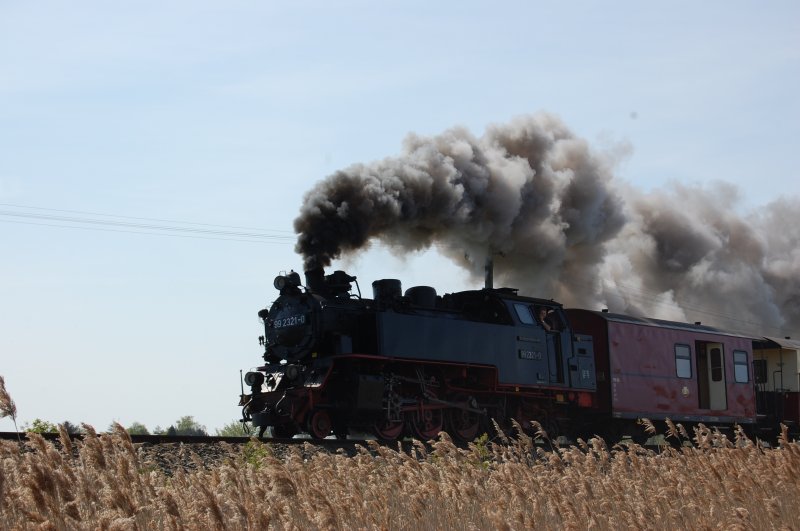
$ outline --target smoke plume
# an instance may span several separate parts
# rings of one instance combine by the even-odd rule
[[[777,335],[800,329],[800,226],[797,211],[784,201],[772,203],[759,215],[741,215],[735,188],[720,182],[704,188],[680,186],[645,194],[613,179],[614,156],[594,151],[552,114],[521,117],[508,124],[492,126],[479,138],[458,127],[433,137],[407,136],[401,155],[369,164],[357,164],[327,177],[308,192],[294,228],[299,235],[296,250],[303,255],[306,269],[328,266],[337,257],[363,249],[371,239],[380,240],[398,252],[421,250],[435,244],[441,252],[477,276],[482,276],[484,260],[493,255],[496,281],[535,296],[552,297],[568,305],[657,317],[704,322],[733,329]]]

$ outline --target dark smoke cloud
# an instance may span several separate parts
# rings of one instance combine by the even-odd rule
[[[607,249],[609,253],[600,274],[604,280],[600,298],[613,307],[620,307],[634,313],[715,324],[726,328],[775,335],[786,325],[794,328],[799,321],[791,318],[787,307],[776,298],[775,285],[769,279],[767,265],[772,256],[784,252],[766,239],[771,223],[754,216],[741,216],[736,189],[724,183],[716,183],[704,188],[678,185],[645,195],[629,191],[627,195],[632,214],[630,223]]]
[[[546,114],[517,120],[509,125],[492,127],[481,139],[458,127],[435,137],[408,136],[401,155],[368,165],[356,165],[331,175],[308,193],[295,229],[300,234],[297,249],[305,258],[305,268],[329,265],[332,259],[363,247],[370,239],[377,238],[398,250],[423,249],[435,243],[445,254],[476,273],[481,271],[487,253],[499,254],[497,271],[500,278],[526,289],[556,291],[560,282],[558,271],[566,266],[577,274],[588,274],[597,268],[604,255],[603,243],[614,236],[624,224],[621,200],[607,187],[611,177],[609,165],[590,151],[586,142],[576,137],[557,119]]]
[[[296,250],[303,255],[306,269],[327,266],[339,256],[360,250],[375,238],[399,252],[425,249],[435,244],[444,254],[479,277],[487,254],[494,255],[496,282],[520,288],[523,293],[554,298],[570,305],[715,324],[738,330],[759,330],[772,336],[800,328],[800,217],[787,201],[775,202],[758,215],[741,215],[736,189],[721,182],[704,188],[677,185],[647,195],[613,179],[613,155],[595,152],[553,115],[538,114],[491,127],[479,138],[458,127],[433,137],[407,136],[401,155],[370,164],[358,164],[330,175],[308,192],[294,228],[299,234]]]

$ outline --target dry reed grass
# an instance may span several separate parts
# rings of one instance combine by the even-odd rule
[[[15,427],[15,431],[18,431],[16,420],[17,412],[16,405],[7,391],[5,385],[5,381],[2,375],[0,378],[0,418],[11,417]]]
[[[87,435],[82,442],[71,442],[63,430],[60,448],[31,433],[24,447],[11,441],[0,444],[0,529],[529,529],[534,527],[576,529],[650,529],[655,528],[800,529],[800,446],[783,438],[779,448],[766,448],[747,440],[739,430],[733,440],[701,426],[688,447],[666,447],[657,453],[633,444],[607,448],[599,439],[545,451],[524,434],[510,438],[506,445],[479,440],[465,449],[457,448],[444,434],[429,447],[417,442],[409,452],[374,445],[360,449],[354,457],[320,451],[311,445],[291,448],[278,459],[269,445],[253,441],[245,447],[230,448],[231,458],[219,466],[175,470],[171,475],[148,465],[120,425],[112,434],[99,435],[86,425]],[[679,425],[668,423],[668,435],[687,439],[689,434]],[[538,425],[539,437],[547,437]]]

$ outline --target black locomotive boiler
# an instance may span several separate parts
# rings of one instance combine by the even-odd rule
[[[268,429],[278,438],[305,432],[316,438],[346,435],[349,431],[370,432],[383,440],[392,440],[407,434],[424,439],[435,438],[441,430],[460,440],[470,440],[489,427],[491,418],[501,425],[514,419],[526,426],[531,419],[540,422],[551,435],[587,425],[596,406],[596,367],[591,337],[574,333],[560,304],[552,301],[521,296],[513,289],[480,289],[440,295],[430,286],[414,286],[403,292],[399,279],[384,279],[373,282],[373,298],[362,297],[355,278],[340,270],[326,276],[321,268],[305,272],[305,286],[296,272],[276,277],[274,285],[280,294],[271,306],[258,312],[265,325],[263,364],[247,373],[244,379],[251,391],[242,395],[243,418],[259,428],[259,437]]]

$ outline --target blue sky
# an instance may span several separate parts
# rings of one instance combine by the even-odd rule
[[[0,372],[18,405],[20,420],[85,421],[103,429],[113,420],[165,426],[188,414],[212,430],[237,418],[238,371],[260,363],[258,310],[273,300],[272,279],[279,271],[302,267],[289,237],[305,191],[337,169],[398,154],[406,133],[435,134],[459,124],[480,135],[488,125],[540,110],[554,113],[597,149],[624,152],[615,177],[645,191],[674,181],[693,185],[721,179],[738,187],[742,200],[735,208],[756,209],[778,197],[798,197],[798,141],[800,134],[800,8],[796,2],[676,2],[659,5],[636,2],[337,2],[173,2],[0,2],[0,266]],[[448,291],[474,286],[464,273],[430,252],[400,260],[378,246],[342,264],[367,286],[375,278],[398,277],[407,285],[426,283]],[[170,221],[142,223],[245,232],[220,226],[247,227],[274,237],[263,243],[169,236],[164,230],[93,224],[43,219],[42,215],[129,222],[135,217]],[[0,429],[11,429],[10,420],[1,419]]]

